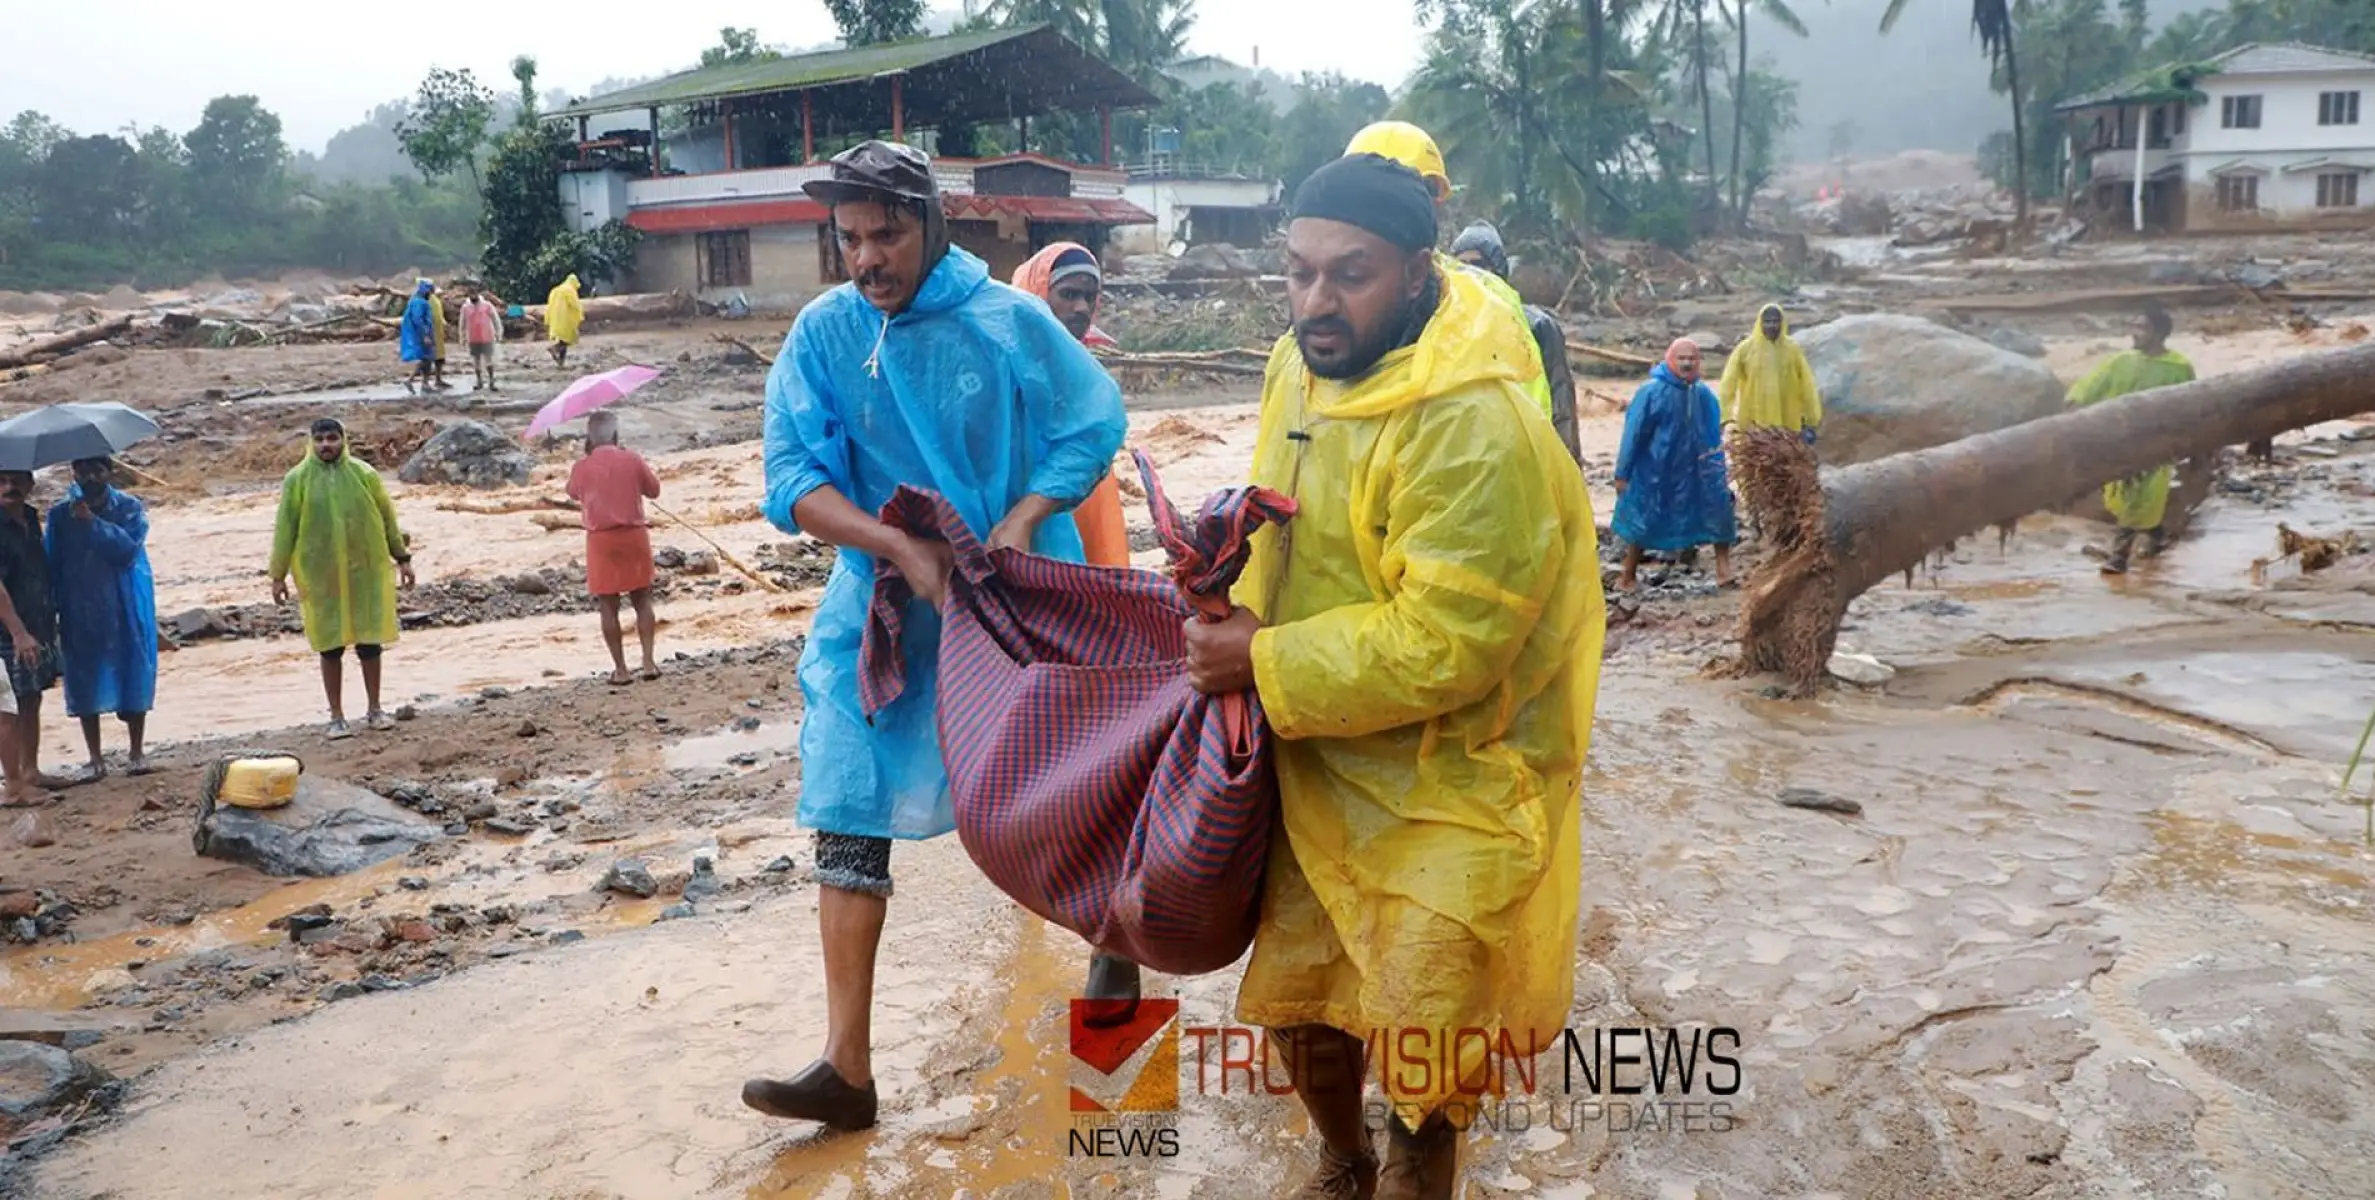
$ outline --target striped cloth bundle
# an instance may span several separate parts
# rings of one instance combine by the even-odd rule
[[[1068,563],[984,545],[938,495],[903,487],[883,509],[882,520],[913,535],[944,539],[954,550],[955,566],[942,614],[938,722],[960,839],[987,877],[1020,904],[1104,950],[1169,974],[1204,974],[1235,962],[1252,940],[1277,799],[1265,728],[1254,694],[1209,698],[1188,686],[1184,622],[1227,616],[1229,588],[1243,569],[1255,528],[1292,518],[1294,501],[1265,489],[1236,489],[1211,496],[1192,526],[1172,508],[1142,453],[1137,459],[1158,531],[1172,559],[1171,579],[1149,571]],[[880,567],[862,653],[861,704],[869,715],[892,703],[903,689],[899,643],[909,586],[887,562]]]

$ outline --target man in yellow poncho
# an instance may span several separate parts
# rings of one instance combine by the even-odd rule
[[[343,711],[342,662],[346,646],[356,650],[368,702],[366,725],[375,732],[393,727],[380,702],[381,652],[398,638],[397,586],[409,590],[415,583],[410,553],[392,504],[375,469],[349,456],[342,424],[325,417],[311,426],[313,452],[284,478],[269,572],[274,603],[284,605],[289,601],[288,577],[294,570],[306,636],[320,660],[321,676],[331,714],[329,737],[334,741],[351,736]]]
[[[2108,359],[2071,388],[2067,398],[2070,408],[2081,408],[2134,393],[2193,381],[2196,375],[2189,360],[2166,346],[2173,324],[2167,312],[2155,306],[2144,312],[2134,338],[2134,348]],[[2162,530],[2174,467],[2165,464],[2141,474],[2104,485],[2102,499],[2120,528],[2110,554],[2100,568],[2104,574],[2125,574],[2138,534],[2145,535],[2145,557],[2159,555],[2164,543]]]
[[[583,316],[579,278],[572,273],[548,294],[545,321],[551,340],[548,350],[557,365],[565,367],[569,349],[578,343]]]
[[[1301,510],[1286,528],[1258,533],[1230,620],[1188,627],[1190,681],[1207,694],[1255,690],[1273,733],[1281,805],[1257,935],[1238,999],[1239,1018],[1272,1030],[1323,1146],[1321,1167],[1302,1196],[1451,1196],[1460,1135],[1445,1108],[1506,1077],[1462,1028],[1486,1031],[1495,1045],[1554,1052],[1572,997],[1579,876],[1579,788],[1606,624],[1593,519],[1580,473],[1519,382],[1526,329],[1469,272],[1444,268],[1433,253],[1437,218],[1423,180],[1394,162],[1361,154],[1323,166],[1296,194],[1286,249],[1293,334],[1277,343],[1267,371],[1251,481],[1293,494]],[[1360,1081],[1373,1064],[1397,1113],[1382,1166],[1364,1128]],[[1411,1059],[1448,1053],[1460,1070],[1413,1073]],[[1428,1042],[1414,1055],[1407,1030]]]
[[[433,387],[437,390],[450,390],[451,385],[444,380],[444,373],[447,357],[448,323],[442,291],[431,280],[421,280],[430,288],[426,296],[432,330]]]
[[[1729,354],[1718,389],[1724,423],[1749,428],[1777,428],[1799,433],[1811,445],[1823,416],[1820,394],[1811,366],[1799,345],[1789,336],[1786,316],[1780,304],[1766,304],[1761,311],[1756,328]]]
[[[1440,148],[1422,128],[1406,122],[1383,120],[1362,128],[1347,145],[1346,155],[1373,154],[1399,163],[1420,175],[1429,186],[1438,211],[1451,200],[1452,186]],[[1517,381],[1547,416],[1557,419],[1552,384],[1546,372],[1547,354],[1564,355],[1563,337],[1556,350],[1544,346],[1531,336],[1532,327],[1522,297],[1504,277],[1447,255],[1437,256],[1442,269],[1468,274],[1516,317],[1522,331],[1528,332],[1524,365],[1531,370]]]

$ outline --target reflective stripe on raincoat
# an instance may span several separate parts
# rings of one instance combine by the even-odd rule
[[[356,645],[387,645],[396,642],[399,632],[395,560],[409,555],[392,503],[376,470],[343,452],[337,464],[325,464],[313,453],[284,477],[269,573],[276,580],[294,573],[306,636],[317,654]]]
[[[2148,355],[2136,349],[2120,353],[2098,366],[2068,391],[2069,407],[2082,408],[2135,393],[2194,381],[2196,374],[2189,360],[2175,351],[2165,349],[2158,355]],[[2158,528],[2164,521],[2173,472],[2171,465],[2164,465],[2138,475],[2106,484],[2101,493],[2106,507],[2121,528],[2140,531]]]
[[[578,276],[571,274],[548,294],[545,321],[550,340],[572,346],[578,341],[583,315]]]
[[[982,260],[953,247],[928,275],[908,311],[888,320],[848,283],[819,296],[798,317],[769,376],[764,419],[765,515],[777,528],[796,534],[795,504],[817,488],[832,486],[864,512],[878,513],[902,484],[938,493],[981,538],[1026,494],[1077,505],[1109,470],[1127,429],[1118,385],[1041,303],[990,278]],[[798,669],[805,709],[800,738],[804,770],[797,818],[811,829],[858,836],[928,839],[955,828],[935,724],[940,614],[919,602],[905,615],[903,637],[905,692],[869,722],[859,707],[860,650],[877,566],[870,556],[843,548],[837,557]],[[1039,527],[1034,552],[1081,562],[1082,544],[1070,515],[1058,514]]]
[[[1581,474],[1520,387],[1526,328],[1466,272],[1447,269],[1439,311],[1420,338],[1350,385],[1313,378],[1289,336],[1277,345],[1267,375],[1251,482],[1297,495],[1303,510],[1286,530],[1262,530],[1235,598],[1265,619],[1252,647],[1258,694],[1275,734],[1283,837],[1274,841],[1259,932],[1239,996],[1239,1017],[1272,1028],[1319,1022],[1368,1039],[1405,1027],[1434,1031],[1438,1047],[1464,1026],[1553,1047],[1571,1001],[1580,865],[1580,780],[1597,686],[1605,620],[1594,524]],[[1395,1091],[1405,1119],[1442,1107],[1452,1088],[1438,1071],[1432,1087]],[[1465,1045],[1462,1074],[1477,1079],[1474,1043]]]
[[[1817,430],[1822,418],[1820,393],[1810,365],[1799,345],[1789,335],[1786,315],[1779,305],[1766,305],[1757,322],[1728,357],[1718,389],[1724,421],[1748,428],[1778,428],[1796,432]],[[1781,332],[1777,338],[1767,338],[1763,332],[1764,313],[1782,313]]]

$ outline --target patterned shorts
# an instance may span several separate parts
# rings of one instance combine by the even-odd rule
[[[25,666],[15,655],[13,641],[4,633],[0,633],[0,657],[5,659],[10,685],[14,696],[29,699],[37,696],[55,684],[59,677],[57,649],[54,644],[45,645],[37,663],[31,667]]]
[[[891,842],[885,838],[847,835],[818,831],[815,836],[815,878],[820,885],[886,898],[892,894],[892,881],[889,873]]]

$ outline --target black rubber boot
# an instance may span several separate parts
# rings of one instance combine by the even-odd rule
[[[1141,976],[1138,964],[1119,956],[1097,953],[1092,958],[1083,993],[1084,998],[1093,1002],[1083,1022],[1093,1027],[1120,1026],[1134,1018],[1141,994]]]

